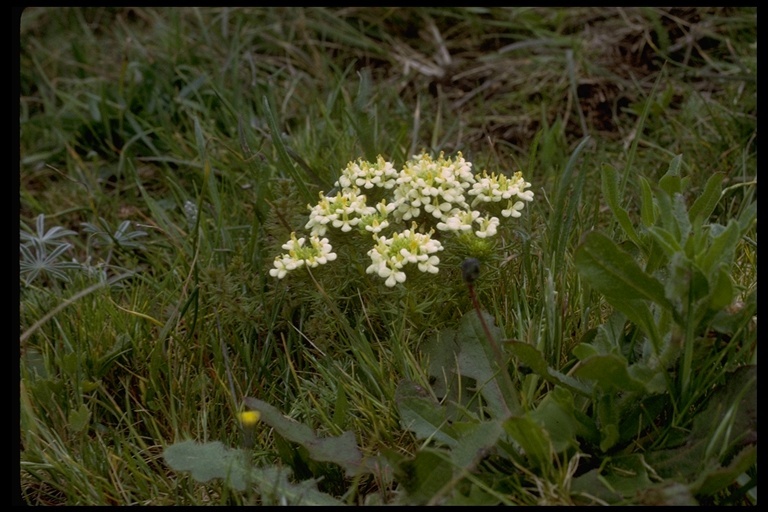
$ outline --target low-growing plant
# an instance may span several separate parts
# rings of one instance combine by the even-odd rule
[[[686,205],[678,155],[656,187],[642,176],[641,226],[634,225],[620,203],[617,174],[609,165],[603,168],[603,194],[627,241],[619,244],[600,231],[586,232],[574,256],[580,278],[607,302],[612,311],[599,326],[590,329],[573,351],[575,362],[566,373],[551,366],[543,353],[527,342],[507,339],[488,312],[482,310],[473,287],[481,266],[477,259],[465,259],[461,268],[472,306],[454,327],[441,327],[422,348],[429,387],[404,378],[397,386],[396,405],[401,425],[424,443],[412,456],[390,449],[375,458],[363,456],[350,430],[337,437],[318,437],[308,426],[287,419],[270,404],[249,397],[243,403],[291,447],[282,458],[299,478],[298,484],[282,478],[275,467],[257,468],[246,465],[248,451],[227,449],[218,443],[176,443],[166,449],[166,460],[176,470],[190,471],[199,481],[224,477],[237,489],[255,488],[267,502],[340,504],[317,487],[317,476],[334,474],[319,466],[336,465],[352,480],[387,470],[399,490],[391,502],[409,504],[696,504],[728,490],[733,497],[752,491],[756,484],[756,375],[755,290],[739,290],[729,276],[739,242],[755,220],[754,202],[724,226],[707,221],[721,198],[721,176],[713,176],[690,207]],[[312,268],[331,262],[329,241],[318,238],[331,226],[351,231],[354,226],[381,226],[391,212],[412,213],[409,207],[376,210],[352,207],[351,189],[320,199],[307,226],[316,230],[307,246],[294,236],[285,246],[288,253],[276,259],[272,275],[280,279],[304,266]],[[378,245],[367,251],[372,263],[366,268],[394,287],[403,281],[394,276],[408,263],[424,263],[422,271],[430,270],[432,253],[415,237],[416,228],[404,235],[410,241],[395,251],[378,236]],[[532,379],[546,383],[540,395],[530,402],[516,390]],[[350,187],[363,169],[351,163],[337,185]],[[370,177],[383,176],[390,168],[382,161],[368,168]],[[512,497],[505,489],[527,489]],[[456,164],[441,157],[443,168]]]
[[[245,505],[756,504],[756,82],[756,10],[751,8],[377,8],[129,8],[26,8],[20,18],[20,465],[21,497],[28,504]],[[521,218],[504,217],[508,200],[471,203],[484,168],[524,186]],[[464,203],[446,187],[424,184],[389,212],[409,167],[426,171],[438,163],[456,173]],[[397,173],[392,189],[373,182],[388,160]],[[473,176],[461,179],[464,156]]]

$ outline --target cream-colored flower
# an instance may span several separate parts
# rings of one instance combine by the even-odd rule
[[[475,235],[480,238],[486,238],[494,236],[497,232],[497,228],[500,222],[497,217],[490,217],[486,215],[485,217],[476,219],[477,222],[481,227],[475,231]]]
[[[330,261],[334,261],[338,256],[332,251],[332,247],[327,238],[321,238],[315,233],[311,234],[309,238],[310,243],[307,247],[305,237],[297,238],[295,233],[291,233],[291,239],[282,246],[288,253],[276,257],[274,261],[274,268],[269,271],[270,275],[279,279],[284,278],[289,272],[305,265],[311,268],[314,268]]]
[[[416,224],[414,223],[411,230],[405,230],[400,233],[394,233],[391,238],[381,236],[373,238],[378,242],[368,253],[371,263],[367,269],[367,273],[376,274],[386,279],[385,286],[392,287],[405,281],[406,276],[402,269],[407,263],[416,264],[421,271],[433,273],[438,272],[437,265],[440,259],[433,254],[444,249],[439,241],[431,238],[431,233],[426,234],[416,232]]]
[[[445,216],[445,220],[437,223],[437,229],[443,231],[464,231],[471,230],[473,222],[480,216],[480,212],[475,210],[466,211],[457,209]]]

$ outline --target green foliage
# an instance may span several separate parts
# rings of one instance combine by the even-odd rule
[[[20,467],[22,502],[32,505],[498,505],[756,505],[757,89],[757,10],[743,7],[569,9],[486,7],[253,7],[167,8],[151,7],[28,8],[21,12],[19,45]],[[475,169],[507,174],[522,170],[536,197],[518,220],[492,240],[459,235],[453,251],[441,252],[438,275],[410,272],[404,285],[391,288],[366,271],[364,242],[339,239],[339,262],[277,281],[268,273],[291,232],[302,232],[318,191],[329,191],[350,160],[406,162],[417,153],[465,155]],[[460,265],[469,256],[481,262],[471,295]],[[261,413],[255,428],[236,421],[243,401]]]
[[[353,476],[359,471],[362,463],[362,457],[357,446],[353,433],[349,431],[344,432],[341,436],[328,438],[319,438],[306,426],[292,421],[284,417],[281,412],[263,401],[248,396],[244,401],[248,408],[260,412],[262,420],[288,441],[298,443],[307,449],[311,458],[316,461],[337,463],[343,468],[348,476]]]
[[[19,267],[20,275],[28,286],[39,278],[46,278],[52,280],[70,281],[66,271],[70,269],[76,269],[80,267],[77,263],[69,261],[62,261],[61,257],[72,248],[72,244],[58,240],[65,236],[76,235],[74,231],[65,229],[60,226],[55,226],[46,232],[44,227],[45,215],[41,213],[36,220],[36,233],[20,230],[20,237],[21,241],[20,248],[21,258]]]
[[[196,481],[206,482],[212,479],[222,479],[235,489],[241,491],[246,490],[249,483],[258,491],[261,504],[338,506],[344,504],[330,496],[317,490],[314,482],[306,480],[296,484],[289,480],[290,473],[277,467],[255,468],[249,467],[247,463],[248,453],[240,449],[228,449],[219,441],[201,444],[193,441],[184,441],[172,445],[166,448],[164,455],[166,462],[176,471],[189,472]]]

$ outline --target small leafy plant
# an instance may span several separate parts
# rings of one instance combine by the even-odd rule
[[[81,270],[92,274],[98,271],[98,267],[91,265],[91,248],[98,250],[107,248],[108,252],[100,268],[108,267],[115,249],[124,250],[144,249],[144,245],[136,239],[147,236],[147,232],[133,229],[131,221],[125,219],[113,232],[106,219],[100,218],[99,225],[91,223],[82,223],[83,232],[89,235],[89,255],[85,263],[81,263],[74,259],[67,260],[63,258],[74,246],[63,237],[78,235],[75,231],[58,226],[45,230],[45,214],[40,213],[36,219],[36,228],[34,232],[28,229],[20,229],[20,276],[27,287],[37,280],[71,282],[68,270]]]
[[[62,239],[67,236],[75,235],[75,231],[67,230],[60,226],[55,226],[47,231],[45,229],[45,215],[41,213],[36,218],[36,231],[26,230],[20,230],[20,276],[25,284],[29,285],[40,278],[49,280],[56,279],[67,282],[70,280],[67,271],[81,267],[75,262],[62,260],[63,256],[72,248],[72,244]]]

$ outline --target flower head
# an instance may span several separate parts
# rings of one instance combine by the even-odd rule
[[[368,253],[371,263],[365,272],[372,274],[374,273],[385,279],[386,286],[391,287],[398,283],[404,282],[406,278],[403,267],[410,263],[415,263],[420,271],[434,273],[438,271],[439,258],[433,254],[444,249],[439,241],[431,238],[431,233],[424,234],[415,231],[417,226],[413,222],[411,231],[407,229],[400,233],[394,233],[391,239],[383,236],[375,237],[376,245]]]
[[[372,237],[374,244],[367,253],[371,260],[365,272],[380,276],[390,288],[406,280],[405,266],[411,264],[423,272],[437,273],[440,260],[437,253],[444,249],[441,241],[433,237],[435,231],[428,226],[434,226],[447,243],[455,243],[473,253],[492,250],[494,244],[489,239],[496,236],[503,219],[520,217],[526,203],[533,200],[533,193],[520,171],[510,175],[482,172],[472,173],[472,166],[460,152],[454,157],[446,157],[442,152],[436,159],[423,152],[410,158],[399,171],[380,155],[375,162],[367,162],[361,159],[347,164],[335,184],[337,191],[332,195],[320,194],[317,204],[308,206],[310,212],[305,228],[309,230],[308,237],[297,237],[294,232],[282,248],[287,252],[276,257],[270,274],[280,280],[291,271],[304,266],[312,268],[334,260],[337,256],[327,238],[335,230],[358,236]],[[371,197],[380,202],[374,205],[366,204]],[[410,229],[401,229],[406,222],[412,223]],[[383,198],[383,191],[390,191],[390,195]]]
[[[251,410],[246,410],[248,411],[243,411],[238,414],[239,419],[241,424],[245,427],[252,427],[256,425],[260,420],[261,415],[259,411]]]
[[[379,155],[375,164],[364,161],[361,159],[356,162],[350,162],[343,171],[335,186],[345,189],[355,186],[361,189],[371,189],[375,187],[380,187],[386,189],[390,189],[394,186],[398,173],[394,168],[392,163],[385,161],[383,157]]]
[[[305,266],[313,268],[331,261],[335,260],[337,257],[336,253],[332,252],[332,247],[327,238],[320,239],[317,234],[311,234],[309,238],[310,245],[306,246],[306,237],[297,238],[295,232],[291,234],[291,239],[282,246],[288,253],[276,257],[274,261],[274,268],[270,270],[270,275],[282,279],[290,271]]]

